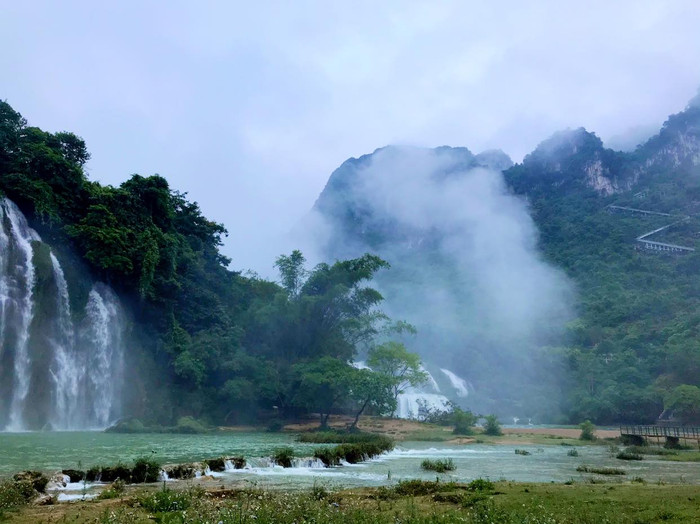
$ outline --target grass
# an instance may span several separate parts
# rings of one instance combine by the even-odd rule
[[[624,475],[627,473],[625,471],[617,468],[603,467],[594,467],[585,465],[581,465],[576,468],[576,471],[586,473],[592,473],[602,475]]]
[[[443,473],[456,470],[456,466],[451,458],[447,458],[449,459],[441,460],[442,459],[434,460],[426,459],[422,461],[421,466],[422,470],[433,471],[439,473]]]
[[[656,485],[634,482],[619,484],[546,484],[499,482],[478,479],[468,484],[459,484],[448,482],[404,481],[392,487],[331,491],[326,488],[287,492],[256,489],[214,489],[205,494],[201,489],[172,490],[168,488],[139,492],[119,500],[90,501],[44,507],[22,506],[11,515],[13,524],[56,522],[116,524],[133,524],[150,522],[203,524],[208,523],[237,524],[241,523],[284,524],[311,522],[318,524],[387,524],[399,522],[410,524],[450,524],[460,522],[466,524],[600,524],[653,524],[666,522],[687,523],[700,521],[700,486],[684,485]]]
[[[680,462],[700,462],[700,451],[680,451],[674,455],[665,455],[661,456],[661,460]]]
[[[624,460],[643,460],[643,455],[629,451],[630,450],[624,450],[619,452],[615,455],[617,459]]]

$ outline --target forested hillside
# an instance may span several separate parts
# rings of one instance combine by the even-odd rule
[[[71,133],[49,133],[31,126],[5,102],[0,102],[0,195],[14,201],[65,267],[71,300],[85,302],[90,282],[101,281],[112,287],[127,307],[130,326],[125,414],[168,426],[187,415],[218,425],[332,411],[390,413],[395,405],[396,380],[349,366],[348,361],[376,347],[410,328],[382,313],[383,296],[369,284],[377,274],[382,288],[408,305],[388,312],[422,315],[429,321],[425,346],[413,348],[435,359],[436,366],[463,366],[470,379],[462,404],[485,413],[510,405],[508,414],[554,421],[651,422],[663,411],[685,422],[697,421],[700,411],[700,102],[697,98],[682,112],[669,118],[660,133],[630,154],[607,150],[594,134],[581,129],[559,132],[515,166],[501,151],[473,155],[464,148],[440,148],[431,154],[427,178],[448,188],[423,200],[413,198],[424,191],[403,179],[411,193],[400,193],[403,173],[428,157],[389,148],[379,158],[399,168],[387,187],[374,188],[383,200],[356,199],[357,173],[377,159],[370,156],[349,160],[334,174],[316,206],[337,228],[326,246],[331,262],[308,268],[300,251],[278,257],[280,284],[228,270],[229,261],[219,250],[227,229],[207,219],[188,196],[170,188],[164,177],[134,175],[117,188],[88,180],[82,166],[90,158],[83,140]],[[658,229],[648,240],[689,250],[650,250],[637,238]],[[503,172],[503,178],[476,176],[462,180],[460,172]],[[403,215],[378,215],[376,203],[395,209],[402,206]],[[488,296],[487,285],[501,290],[487,302],[470,302],[469,298]],[[511,267],[526,269],[524,278],[508,278]],[[449,206],[459,211],[459,224],[450,224]],[[478,259],[483,246],[498,258]]]
[[[658,134],[629,154],[606,150],[598,137],[582,129],[560,133],[540,145],[523,163],[504,172],[508,183],[516,193],[526,196],[540,232],[540,245],[549,260],[565,270],[575,283],[579,297],[578,318],[568,326],[568,347],[561,350],[569,370],[566,411],[571,420],[591,419],[604,424],[620,421],[654,421],[666,406],[678,419],[697,419],[700,408],[700,265],[700,103],[697,97],[683,112],[670,117]],[[672,226],[647,238],[654,241],[692,248],[696,251],[672,252],[649,250],[636,237],[668,225]],[[667,214],[647,214],[608,206],[618,206]]]
[[[114,288],[130,313],[130,329],[125,376],[126,406],[123,414],[137,416],[151,423],[171,425],[181,416],[192,416],[210,423],[227,424],[342,408],[352,413],[359,406],[384,412],[393,409],[393,399],[377,394],[377,402],[366,402],[367,391],[390,391],[382,379],[348,365],[360,344],[371,345],[376,334],[391,332],[390,321],[378,309],[383,297],[366,284],[386,263],[372,254],[306,269],[303,255],[298,252],[277,259],[283,285],[255,278],[247,278],[227,268],[229,261],[218,251],[226,228],[205,218],[196,203],[171,188],[163,177],[134,175],[118,187],[104,186],[88,180],[82,168],[89,157],[84,141],[71,133],[49,133],[31,126],[5,102],[0,102],[0,194],[17,204],[65,268],[71,302],[83,302],[92,281],[102,281]],[[2,365],[13,370],[15,355],[5,352]],[[73,307],[74,316],[85,308]]]

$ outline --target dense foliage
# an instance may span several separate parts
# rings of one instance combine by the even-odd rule
[[[226,228],[205,218],[197,205],[170,187],[164,177],[135,175],[116,188],[89,181],[82,167],[90,157],[83,140],[69,132],[49,133],[31,126],[5,102],[0,102],[0,192],[16,203],[64,263],[72,299],[87,295],[86,279],[107,281],[131,307],[133,348],[128,365],[141,371],[141,379],[132,379],[128,411],[152,424],[171,426],[184,415],[219,425],[264,417],[274,420],[309,412],[321,412],[323,424],[331,413],[341,411],[355,416],[355,425],[362,412],[392,413],[399,392],[426,379],[418,361],[402,345],[388,341],[387,333],[407,328],[390,322],[379,308],[383,296],[366,284],[389,264],[372,254],[307,269],[302,252],[278,257],[279,284],[228,270],[229,260],[218,251]],[[545,257],[575,282],[578,298],[577,319],[568,325],[568,338],[562,347],[549,350],[552,369],[561,374],[564,413],[572,423],[587,419],[596,423],[651,422],[665,409],[665,416],[686,423],[697,423],[700,410],[700,251],[668,256],[646,252],[635,239],[641,234],[672,224],[653,239],[695,248],[698,244],[700,188],[700,107],[693,105],[668,120],[659,134],[630,154],[611,151],[593,134],[581,129],[559,133],[504,173],[509,189],[527,199],[540,232],[539,244]],[[367,351],[376,372],[355,369],[348,363],[360,350]],[[469,412],[458,412],[458,431],[468,433],[475,422]],[[612,205],[667,213],[673,217],[612,210]]]
[[[572,422],[589,419],[599,423],[630,422],[653,422],[670,404],[672,390],[681,385],[700,386],[700,314],[700,255],[698,251],[677,255],[648,253],[635,240],[638,236],[676,221],[674,226],[655,235],[651,240],[699,248],[697,206],[700,189],[700,108],[689,106],[683,113],[669,117],[661,132],[630,154],[607,151],[596,136],[581,129],[554,135],[521,163],[505,172],[507,182],[516,193],[526,195],[540,232],[540,246],[549,260],[565,270],[575,283],[578,295],[578,318],[568,326],[567,348],[555,351],[565,359],[566,414]],[[672,214],[668,217],[615,210],[609,204]],[[672,409],[666,414],[673,419]]]
[[[349,365],[359,346],[369,346],[389,321],[378,308],[383,297],[365,283],[388,264],[372,254],[306,269],[303,255],[298,250],[277,260],[282,285],[256,278],[248,278],[227,269],[230,261],[218,251],[226,228],[205,218],[196,203],[171,188],[163,177],[134,175],[118,187],[104,186],[88,180],[82,166],[89,158],[84,141],[71,133],[49,133],[28,125],[24,119],[5,102],[0,102],[0,192],[15,202],[60,258],[69,259],[67,275],[73,298],[85,294],[86,280],[102,280],[110,284],[133,311],[129,368],[131,397],[128,411],[152,424],[171,426],[183,416],[191,416],[218,424],[233,423],[264,416],[274,418],[314,411],[322,413],[324,423],[332,411],[342,409],[357,416],[365,411],[384,412],[393,410],[389,378]]]

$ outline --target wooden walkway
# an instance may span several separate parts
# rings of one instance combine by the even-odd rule
[[[646,425],[628,426],[620,426],[620,432],[621,436],[630,436],[646,438],[648,437],[661,438],[686,439],[700,440],[700,427],[682,426],[666,426]]]

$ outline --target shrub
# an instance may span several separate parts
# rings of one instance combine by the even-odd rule
[[[579,456],[579,452],[575,448],[571,448],[573,449],[568,450],[567,454],[568,456],[577,457]]]
[[[161,468],[159,463],[155,459],[148,457],[142,457],[135,461],[131,474],[131,481],[135,483],[142,483],[155,482],[159,481]]]
[[[592,441],[596,440],[595,432],[596,428],[594,424],[589,420],[587,420],[578,425],[581,430],[580,438],[578,439],[588,441]]]
[[[629,452],[631,451],[623,450],[625,451],[620,451],[616,456],[617,459],[624,460],[643,460],[643,456],[640,454]]]
[[[285,468],[288,468],[292,466],[292,460],[294,457],[294,450],[290,447],[284,447],[276,450],[272,457],[274,462],[279,465]]]
[[[126,482],[121,479],[117,479],[111,486],[105,489],[99,494],[97,498],[102,500],[107,499],[112,499],[117,498],[123,495],[125,491],[126,486]]]
[[[532,453],[527,450],[521,449],[515,449],[515,454],[526,456],[531,454]]]
[[[422,469],[430,471],[434,471],[438,473],[443,473],[456,470],[456,466],[451,458],[443,460],[434,460],[426,459],[422,461],[421,466]]]
[[[576,471],[586,473],[591,473],[603,475],[624,475],[627,473],[623,470],[615,468],[603,467],[593,467],[585,465],[582,465],[577,467]]]
[[[24,471],[14,475],[13,480],[17,482],[28,482],[32,487],[32,488],[38,492],[43,493],[49,480],[43,473],[36,471]]]
[[[479,478],[472,481],[466,486],[469,491],[491,491],[495,489],[495,485],[490,480],[486,479]]]
[[[119,479],[123,480],[126,482],[139,482],[139,480],[132,480],[132,469],[122,463],[118,463],[114,466],[98,468],[99,472],[94,480],[99,480],[103,482],[113,482]]]
[[[452,482],[446,483],[442,483],[438,481],[426,481],[414,479],[412,480],[400,481],[394,488],[394,492],[399,495],[408,496],[421,496],[435,493],[443,491],[452,491],[456,488],[456,484]]]
[[[37,495],[31,481],[27,480],[6,480],[0,482],[0,516],[2,516],[3,511],[25,505],[31,501]]]
[[[478,420],[478,417],[468,410],[466,411],[456,407],[452,415],[454,427],[453,433],[460,435],[473,435],[473,427]]]
[[[484,432],[485,434],[495,436],[499,436],[503,434],[501,427],[496,415],[489,415],[485,417]]]
[[[164,488],[158,491],[141,496],[138,500],[139,504],[149,511],[156,513],[160,513],[176,511],[183,511],[190,507],[194,498],[202,496],[203,489],[193,489],[185,491],[175,491],[168,488]]]

